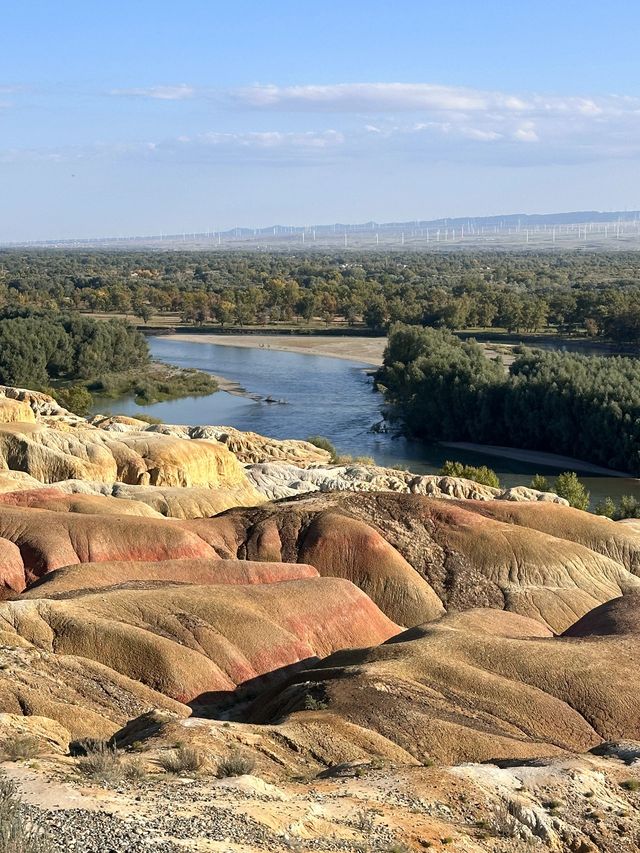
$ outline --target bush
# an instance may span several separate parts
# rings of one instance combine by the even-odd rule
[[[252,773],[255,766],[255,762],[253,758],[237,751],[226,758],[221,760],[218,764],[217,773],[218,778],[236,777]]]
[[[640,502],[633,496],[626,495],[621,497],[620,504],[616,511],[615,516],[616,520],[631,518],[640,518]]]
[[[481,466],[477,467],[464,464],[460,462],[446,460],[439,472],[444,476],[448,476],[468,479],[480,484],[496,488],[500,488],[500,481],[498,475],[491,469],[486,466]]]
[[[49,853],[52,849],[49,837],[44,830],[35,821],[25,818],[21,810],[15,786],[6,776],[0,774],[0,853]]]
[[[160,764],[166,772],[178,775],[185,773],[193,773],[197,772],[203,768],[205,764],[205,758],[203,753],[195,748],[184,744],[180,744],[174,749],[162,755],[159,760]]]
[[[600,515],[613,519],[616,514],[617,509],[615,503],[611,497],[606,497],[595,506],[594,513]]]
[[[589,506],[590,496],[583,484],[579,480],[575,472],[564,472],[557,477],[554,487],[554,491],[561,497],[567,500],[570,506],[576,508],[583,510],[587,510]]]
[[[109,741],[93,738],[86,738],[82,739],[72,740],[69,744],[69,754],[73,757],[78,757],[85,756],[99,752],[113,751],[113,747]]]
[[[535,474],[531,481],[531,488],[540,491],[545,492],[549,492],[551,489],[550,484],[548,480],[545,476],[539,474]]]
[[[93,403],[93,397],[86,387],[81,385],[75,385],[70,387],[64,388],[49,389],[49,392],[60,405],[77,415],[84,416],[88,414]]]
[[[125,780],[137,781],[145,776],[146,770],[142,761],[138,758],[125,759],[118,752],[116,747],[104,741],[94,741],[88,739],[84,743],[80,741],[74,742],[74,753],[80,756],[77,763],[78,770],[84,775],[95,781],[107,784],[118,784]],[[85,751],[79,753],[78,748]]]
[[[330,455],[330,462],[336,464],[339,460],[339,454],[337,449],[329,439],[320,435],[314,435],[307,438],[307,441],[313,445],[323,450],[326,450]]]
[[[33,758],[39,755],[41,751],[41,747],[40,743],[36,738],[28,736],[20,736],[22,737],[8,738],[2,743],[1,750],[2,756],[4,760],[13,761],[24,760]]]
[[[106,783],[116,783],[125,777],[122,768],[121,760],[115,747],[105,747],[107,748],[88,749],[85,754],[78,759],[77,768],[81,773],[95,781]]]

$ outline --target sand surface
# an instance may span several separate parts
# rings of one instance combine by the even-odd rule
[[[633,476],[627,473],[610,469],[570,457],[538,451],[465,442],[450,442],[442,441],[440,445],[456,449],[474,451],[512,459],[523,462],[553,467],[561,467],[566,466],[567,471],[577,471],[581,473],[598,475],[610,477],[621,477],[628,478]]]
[[[374,366],[381,366],[384,349],[386,345],[386,337],[373,338],[361,337],[340,337],[308,335],[229,335],[207,334],[173,334],[164,336],[167,340],[251,348],[263,348],[279,351],[344,359]]]

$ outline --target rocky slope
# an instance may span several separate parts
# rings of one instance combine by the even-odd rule
[[[631,681],[640,633],[640,532],[637,524],[614,523],[570,508],[554,496],[525,489],[495,490],[467,481],[357,465],[331,466],[326,452],[304,442],[274,440],[225,427],[153,425],[125,417],[78,418],[41,393],[1,387],[0,406],[0,744],[17,761],[1,765],[18,783],[30,816],[53,830],[52,849],[137,851],[220,850],[395,850],[524,851],[532,845],[555,851],[628,851],[640,849],[640,745],[640,718]],[[78,738],[110,739],[118,751],[88,766],[76,757]],[[240,752],[255,769],[235,782],[212,777]],[[167,769],[184,748],[200,758],[181,778]]]

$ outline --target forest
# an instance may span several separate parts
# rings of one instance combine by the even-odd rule
[[[151,362],[147,342],[144,336],[130,324],[120,319],[97,320],[78,314],[25,308],[0,311],[0,384],[29,388],[49,392],[66,408],[84,416],[90,409],[95,395],[114,398],[131,393],[139,403],[145,404],[178,397],[211,394],[219,388],[216,380],[209,374],[193,369],[179,368]]]
[[[128,324],[120,320],[97,321],[77,315],[64,315],[53,312],[5,311],[0,316],[0,384],[37,388],[57,379],[89,379],[105,373],[120,372],[146,365],[149,360],[148,348],[144,336]]]
[[[389,415],[409,434],[429,440],[467,441],[532,449],[567,455],[636,475],[640,474],[640,362],[636,358],[587,356],[523,349],[507,369],[499,360],[489,360],[474,340],[462,341],[446,329],[420,328],[399,324],[391,328],[383,365],[377,373],[377,385],[384,393]]]
[[[176,252],[132,252],[4,250],[0,252],[0,306],[116,314],[146,323],[162,319],[194,326],[215,325],[220,328],[276,325],[323,326],[382,333],[395,322],[455,330],[503,330],[514,333],[548,332],[617,341],[635,346],[640,342],[640,255],[636,253],[525,252],[519,253],[396,253]]]

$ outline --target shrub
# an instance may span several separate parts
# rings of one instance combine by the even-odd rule
[[[319,448],[327,451],[330,455],[330,462],[337,463],[339,459],[339,454],[337,449],[329,439],[320,435],[312,435],[306,439],[309,443]]]
[[[29,736],[19,736],[21,737],[9,738],[4,741],[1,748],[2,756],[5,760],[14,761],[30,759],[39,755],[41,751],[41,747],[40,743],[36,738]]]
[[[106,783],[116,783],[125,777],[120,757],[114,746],[105,748],[88,749],[85,754],[78,759],[77,766],[79,772],[95,781]]]
[[[92,738],[72,740],[69,744],[69,754],[73,757],[79,757],[100,752],[104,752],[113,751],[113,747],[108,741]]]
[[[326,710],[329,706],[324,696],[315,695],[310,692],[306,692],[303,698],[302,705],[302,709],[311,711]]]
[[[549,480],[544,476],[539,474],[535,474],[531,481],[531,488],[539,491],[546,492],[551,491]]]
[[[481,466],[477,467],[464,464],[462,462],[446,460],[439,472],[444,476],[448,476],[468,479],[480,484],[496,488],[500,488],[500,481],[498,475],[491,469],[486,466]]]
[[[621,782],[621,787],[628,791],[633,792],[637,792],[640,788],[640,780],[636,779],[629,779]]]
[[[640,517],[640,502],[633,496],[625,495],[621,497],[619,506],[616,512],[616,520],[631,518],[636,518]]]
[[[22,813],[14,784],[5,775],[0,775],[0,853],[49,853],[52,849],[49,837],[43,829],[36,821],[28,819]]]
[[[377,814],[373,810],[362,808],[355,813],[354,822],[358,829],[369,834],[372,832],[376,822]]]
[[[566,499],[571,507],[577,508],[583,510],[587,510],[589,506],[590,497],[589,493],[578,478],[576,472],[563,472],[556,478],[554,490],[559,496]]]
[[[218,763],[217,774],[218,778],[235,777],[250,774],[253,770],[255,766],[255,762],[253,758],[238,751],[235,751]]]
[[[93,403],[93,397],[89,390],[83,385],[76,385],[64,388],[49,389],[50,393],[61,406],[77,415],[84,416],[88,414]]]
[[[166,772],[178,775],[185,773],[193,773],[197,772],[203,768],[205,764],[205,756],[201,751],[193,747],[183,744],[179,744],[176,748],[162,755],[159,760],[160,764]]]
[[[611,497],[606,497],[597,504],[594,509],[595,514],[607,517],[612,519],[615,517],[617,509],[615,503]]]

